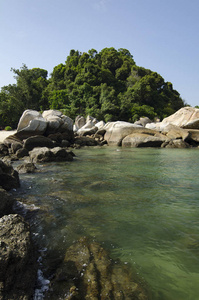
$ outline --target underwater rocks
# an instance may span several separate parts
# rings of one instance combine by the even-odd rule
[[[69,247],[66,253],[64,261],[60,268],[57,271],[53,280],[52,279],[50,290],[45,299],[72,299],[93,299],[91,300],[98,299],[123,299],[128,300],[132,299],[141,300],[145,300],[149,299],[147,293],[142,285],[136,281],[128,267],[118,261],[113,261],[109,256],[107,252],[101,245],[96,242],[89,243],[87,238],[83,237],[76,243]]]
[[[15,299],[22,300],[27,300],[31,299],[34,292],[34,286],[36,281],[37,267],[35,252],[30,233],[29,225],[24,221],[22,217],[16,214],[10,214],[0,218],[0,299],[5,300],[11,300]]]

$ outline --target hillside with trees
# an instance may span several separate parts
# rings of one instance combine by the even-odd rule
[[[132,122],[136,121],[139,117],[146,116],[152,119],[157,117],[161,119],[170,115],[185,105],[178,92],[173,89],[172,83],[164,81],[163,77],[157,73],[145,68],[137,66],[130,52],[126,49],[121,48],[117,50],[113,48],[105,48],[98,53],[95,49],[88,50],[88,53],[71,50],[66,62],[55,66],[48,80],[46,70],[38,68],[29,69],[25,64],[20,69],[12,69],[16,80],[16,84],[6,86],[2,87],[0,94],[0,126],[3,127],[9,125],[16,128],[19,119],[24,110],[29,109],[40,111],[48,109],[55,109],[60,110],[65,114],[74,119],[77,115],[81,115],[85,116],[89,114],[98,119],[106,122],[110,121],[121,120]]]

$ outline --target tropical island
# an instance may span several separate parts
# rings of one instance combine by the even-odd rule
[[[62,63],[54,67],[53,71],[49,78],[46,70],[38,68],[29,69],[25,64],[19,69],[12,69],[16,80],[16,84],[6,86],[2,87],[0,94],[0,125],[3,129],[7,126],[16,128],[20,117],[26,109],[41,111],[52,109],[60,110],[64,114],[73,119],[78,115],[86,116],[90,115],[105,122],[121,120],[122,121],[133,122],[137,121],[140,117],[149,117],[152,121],[156,118],[161,120],[177,111],[182,107],[186,105],[170,82],[165,82],[164,78],[156,72],[137,66],[130,52],[126,49],[121,48],[117,50],[113,48],[105,48],[98,53],[95,49],[88,50],[88,53],[71,50],[64,64]]]

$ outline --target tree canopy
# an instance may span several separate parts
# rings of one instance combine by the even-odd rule
[[[146,116],[152,119],[156,117],[161,119],[173,113],[185,105],[179,93],[175,90],[170,82],[165,82],[162,76],[157,73],[145,68],[137,66],[130,52],[126,49],[121,48],[117,50],[113,47],[109,48],[105,48],[98,53],[95,49],[88,50],[88,53],[71,50],[65,62],[55,66],[49,79],[47,79],[47,71],[43,69],[37,68],[30,69],[24,64],[20,69],[12,69],[16,80],[16,84],[6,86],[2,87],[0,94],[0,126],[16,126],[21,115],[25,109],[34,109],[40,111],[47,109],[55,109],[60,110],[67,115],[74,119],[78,115],[85,116],[89,114],[100,120],[108,121],[121,120],[133,122],[141,117]]]

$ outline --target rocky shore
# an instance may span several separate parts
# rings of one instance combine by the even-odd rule
[[[36,164],[46,162],[72,161],[75,155],[71,149],[86,146],[101,146],[144,147],[179,148],[199,148],[199,109],[186,107],[160,122],[154,123],[146,118],[142,118],[134,124],[121,121],[105,123],[88,116],[86,120],[82,115],[77,117],[75,122],[57,110],[45,111],[42,115],[38,112],[28,110],[24,112],[19,122],[17,130],[10,135],[6,133],[6,137],[0,144],[0,250],[0,300],[23,299],[32,299],[37,278],[37,251],[32,240],[30,227],[23,217],[15,213],[13,206],[15,200],[9,191],[16,189],[20,186],[19,173],[28,173],[37,171]],[[46,296],[46,299],[81,299],[150,299],[148,293],[132,276],[131,272],[119,263],[115,265],[105,250],[99,244],[90,242],[87,238],[82,238],[74,245],[67,249],[65,259],[57,268],[50,285],[50,289]],[[22,162],[15,171],[10,163],[18,159]]]

